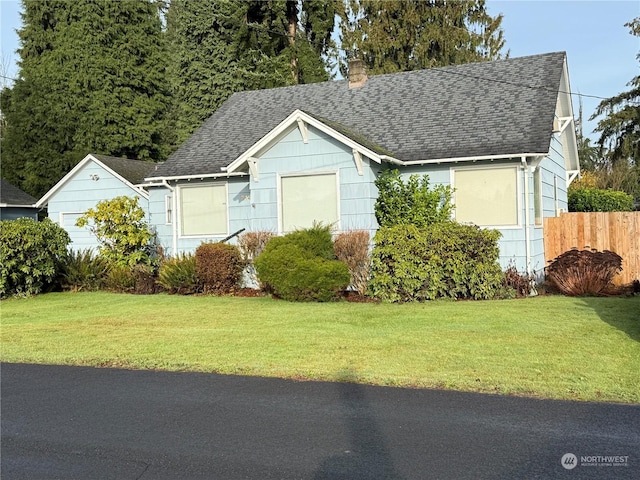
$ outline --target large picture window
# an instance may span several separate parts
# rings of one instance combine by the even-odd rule
[[[281,210],[281,228],[283,232],[287,232],[312,226],[314,222],[321,222],[325,224],[336,224],[339,218],[338,207],[337,175],[333,173],[328,174],[319,174],[281,177],[281,190],[280,194]]]
[[[453,176],[455,192],[455,216],[457,221],[463,223],[473,223],[480,226],[513,226],[518,224],[517,167],[508,167],[506,168],[483,168],[454,170]]]
[[[181,235],[186,236],[206,236],[227,234],[227,184],[207,184],[209,185],[185,186],[180,188],[180,215]]]

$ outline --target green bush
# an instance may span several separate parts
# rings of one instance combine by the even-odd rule
[[[115,198],[98,202],[95,207],[88,210],[75,222],[77,227],[88,227],[96,237],[101,246],[99,252],[112,262],[124,266],[133,266],[139,264],[151,265],[153,261],[152,257],[155,251],[154,235],[145,219],[145,210],[138,205],[138,197],[119,196]]]
[[[375,183],[378,189],[378,196],[374,207],[376,219],[381,227],[390,227],[395,225],[410,224],[422,227],[435,223],[450,221],[452,207],[451,199],[452,195],[451,187],[439,185],[432,188],[429,184],[429,179],[427,175],[420,176],[416,174],[410,176],[406,183],[402,179],[399,170],[386,169],[381,172]]]
[[[66,231],[47,218],[41,223],[28,218],[0,221],[0,297],[17,294],[32,295],[40,293],[46,285],[50,283],[56,278],[59,261],[66,253],[67,246],[70,240]]]
[[[623,191],[605,190],[594,188],[570,188],[568,192],[568,207],[570,212],[602,212],[625,211],[632,211],[634,208],[634,198]]]
[[[91,291],[100,289],[103,285],[109,270],[109,263],[107,259],[102,256],[95,256],[92,249],[87,249],[78,251],[69,250],[65,256],[60,260],[60,283],[63,289],[68,290],[77,291],[86,290]]]
[[[328,226],[317,225],[309,229],[296,231],[270,240],[263,252],[256,260],[255,264],[259,277],[267,289],[284,299],[292,301],[329,301],[338,298],[341,292],[349,285],[350,275],[346,264],[335,259],[330,230]]]
[[[195,255],[189,253],[187,254],[181,254],[173,258],[164,261],[160,267],[157,283],[171,293],[186,294],[192,294],[200,292],[200,286],[197,279],[196,270],[196,259]]]
[[[470,299],[485,299],[496,298],[501,292],[503,274],[498,263],[499,251],[497,242],[501,234],[495,230],[484,230],[475,226],[446,222],[419,228],[414,225],[402,225],[380,228],[373,239],[375,244],[372,255],[372,278],[369,284],[369,294],[384,301],[399,302],[431,300],[439,298]]]
[[[239,249],[234,245],[223,243],[203,243],[196,250],[195,256],[196,268],[196,275],[199,282],[203,287],[205,293],[225,294],[231,292],[238,287],[242,276],[244,265]]]

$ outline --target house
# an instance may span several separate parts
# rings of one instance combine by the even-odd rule
[[[35,198],[18,188],[3,179],[0,179],[0,220],[13,220],[25,217],[38,220],[38,214],[39,208],[36,207],[37,200]]]
[[[89,154],[82,160],[38,201],[36,206],[41,207],[47,206],[49,218],[61,226],[68,232],[71,239],[70,249],[79,250],[98,247],[97,238],[86,228],[75,227],[76,220],[90,208],[94,207],[98,202],[125,195],[139,198],[139,204],[147,213],[148,209],[148,194],[140,185],[146,176],[150,175],[153,170],[158,165],[148,162],[93,154]]]
[[[249,231],[268,230],[281,234],[320,221],[333,224],[336,230],[364,229],[373,234],[378,227],[373,210],[378,191],[373,182],[382,169],[397,168],[405,178],[412,174],[428,174],[432,184],[450,185],[454,188],[455,220],[501,230],[500,259],[504,268],[512,261],[521,272],[544,268],[543,217],[556,216],[567,208],[567,187],[579,173],[579,167],[566,55],[560,52],[511,59],[368,77],[361,62],[353,64],[347,80],[237,93],[231,96],[170,158],[146,178],[150,220],[168,254],[194,250],[201,242],[220,240],[243,228]]]

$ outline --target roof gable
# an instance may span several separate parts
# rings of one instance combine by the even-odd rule
[[[132,189],[136,193],[148,199],[148,193],[143,189],[135,185],[142,183],[145,177],[149,175],[156,167],[154,163],[100,155],[94,154],[89,154],[81,161],[57,183],[37,202],[36,206],[40,207],[46,205],[50,198],[57,192],[90,162],[94,162]]]
[[[14,207],[19,206],[30,207],[34,207],[37,201],[38,200],[27,193],[11,184],[3,179],[0,179],[0,206],[7,207],[9,206]]]
[[[150,176],[163,177],[220,173],[276,128],[297,109],[353,140],[357,138],[360,145],[366,144],[403,162],[444,159],[548,153],[559,86],[566,55],[562,52],[534,56],[385,75],[373,76],[360,88],[348,89],[348,80],[327,82],[264,90],[240,92],[233,95],[162,165]]]

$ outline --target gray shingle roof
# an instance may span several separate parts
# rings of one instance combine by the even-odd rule
[[[347,80],[335,81],[265,90],[240,92],[231,96],[152,176],[176,176],[218,173],[297,109],[324,121],[338,125],[342,133],[356,140],[363,140],[402,161],[548,152],[552,133],[552,126],[565,56],[564,52],[369,77],[364,87],[349,89]]]
[[[35,198],[4,180],[5,179],[0,179],[0,203],[10,205],[33,206],[37,201]]]
[[[148,177],[159,164],[156,164],[151,162],[121,158],[95,154],[91,155],[134,185],[143,183],[144,178]]]

